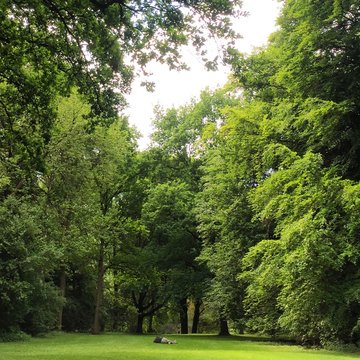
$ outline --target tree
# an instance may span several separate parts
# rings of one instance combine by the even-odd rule
[[[240,270],[238,280],[248,282],[244,304],[250,330],[273,334],[282,331],[291,334],[302,342],[325,343],[329,341],[356,341],[358,337],[356,321],[358,304],[354,297],[350,302],[346,295],[353,292],[345,279],[356,277],[354,264],[357,252],[353,245],[357,241],[347,229],[355,227],[346,195],[358,186],[347,179],[358,180],[357,152],[357,102],[356,63],[358,59],[358,47],[353,40],[357,29],[358,1],[313,1],[303,4],[290,0],[285,2],[279,21],[280,28],[271,38],[270,45],[248,57],[231,54],[235,77],[246,101],[247,119],[257,116],[258,151],[249,145],[240,163],[242,167],[256,153],[259,160],[254,162],[258,173],[253,188],[246,197],[254,216],[265,226],[264,240],[249,249],[244,258],[243,266],[244,273]],[[238,127],[238,140],[247,135],[248,131],[242,127],[244,110],[233,117],[234,128]],[[259,114],[253,113],[259,104],[263,109]]]
[[[0,221],[2,228],[0,243],[1,248],[0,257],[1,261],[0,270],[2,274],[0,284],[1,291],[0,300],[1,317],[0,324],[1,332],[16,332],[20,330],[33,335],[53,329],[56,325],[58,312],[62,302],[58,295],[56,288],[50,279],[60,255],[52,238],[47,236],[46,232],[47,220],[42,211],[42,203],[38,200],[25,199],[19,200],[14,196],[10,196],[0,204]]]
[[[185,183],[175,182],[160,184],[150,190],[149,195],[143,207],[143,215],[144,221],[149,230],[149,237],[150,241],[149,245],[158,256],[157,266],[165,277],[165,286],[168,298],[173,300],[179,308],[181,328],[182,333],[188,333],[187,299],[190,297],[190,288],[194,278],[193,274],[196,269],[194,264],[194,260],[199,250],[199,245],[191,212],[193,201],[193,194]]]
[[[263,306],[270,307],[266,303],[270,288],[276,291],[273,294],[278,315],[273,326],[287,331],[304,342],[317,343],[339,339],[346,342],[358,339],[358,334],[356,329],[358,305],[349,301],[348,296],[353,285],[346,280],[358,274],[353,265],[357,262],[357,241],[347,229],[357,226],[350,209],[357,200],[348,198],[348,194],[356,190],[357,186],[348,181],[339,179],[330,172],[322,169],[322,158],[318,155],[308,153],[274,174],[254,191],[253,200],[259,215],[263,219],[272,218],[277,224],[275,230],[277,237],[268,244],[266,239],[249,251],[246,261],[251,279],[247,300],[250,309],[258,315]],[[268,326],[264,317],[260,326]]]
[[[152,136],[153,143],[149,153],[156,161],[149,174],[154,186],[150,191],[145,204],[151,204],[153,214],[150,219],[147,213],[146,221],[155,242],[165,242],[164,250],[168,251],[167,264],[163,265],[169,274],[169,281],[173,290],[170,296],[179,312],[180,324],[182,333],[188,333],[188,312],[189,300],[194,303],[194,315],[192,331],[197,332],[200,314],[200,308],[208,281],[209,274],[204,264],[199,264],[195,258],[200,254],[201,242],[197,229],[197,223],[195,214],[192,210],[195,197],[199,189],[201,173],[200,167],[204,148],[200,142],[201,134],[216,126],[221,119],[220,105],[224,106],[234,102],[233,97],[224,95],[229,89],[220,89],[214,92],[206,90],[201,93],[199,101],[192,100],[189,104],[178,109],[156,109],[155,130]]]
[[[93,236],[93,227],[92,220],[96,213],[96,200],[93,193],[93,182],[88,153],[88,147],[90,136],[86,129],[86,122],[84,118],[90,110],[83,97],[79,96],[75,90],[69,98],[59,97],[57,110],[58,116],[51,134],[51,139],[45,149],[45,172],[39,175],[39,185],[45,195],[46,200],[44,210],[49,220],[48,234],[56,244],[56,247],[61,254],[58,265],[56,276],[61,295],[65,299],[68,288],[67,281],[75,267],[82,275],[89,264],[84,258],[92,256],[92,247],[89,243],[89,239]],[[59,315],[58,327],[61,331],[63,324],[63,308]],[[73,323],[74,329],[79,329],[79,324],[87,321],[78,317],[78,321]],[[86,329],[90,328],[88,323]]]
[[[166,288],[166,284],[164,280],[165,274],[158,266],[159,255],[151,245],[150,247],[146,240],[141,246],[138,243],[129,253],[133,260],[130,264],[131,268],[126,269],[123,273],[123,280],[121,286],[124,292],[131,300],[132,304],[135,308],[137,317],[135,331],[138,334],[142,334],[144,330],[144,319],[152,319],[158,311],[166,305],[168,298]],[[151,322],[146,332],[153,332]]]
[[[225,118],[222,125],[213,136],[212,146],[205,152],[203,166],[202,189],[198,196],[196,210],[198,222],[198,227],[203,243],[200,259],[207,264],[213,276],[210,290],[208,294],[208,300],[220,321],[220,335],[228,335],[227,320],[232,320],[236,328],[240,331],[244,331],[244,312],[242,302],[244,297],[245,283],[239,280],[238,275],[241,270],[242,260],[248,249],[258,241],[265,229],[259,222],[252,220],[253,214],[251,207],[247,198],[249,193],[257,184],[261,175],[261,148],[263,141],[259,127],[258,118],[264,111],[262,104],[255,103],[251,105],[245,103],[236,107],[232,106],[223,111]]]
[[[128,175],[126,171],[131,161],[134,145],[131,131],[128,128],[125,120],[120,120],[108,128],[98,127],[89,133],[83,116],[88,114],[89,108],[82,97],[75,93],[69,98],[62,98],[59,102],[59,118],[47,149],[47,165],[45,174],[41,178],[41,187],[45,191],[47,199],[47,214],[53,221],[52,236],[57,242],[57,248],[62,251],[63,257],[59,266],[59,273],[61,292],[65,296],[67,272],[75,267],[82,273],[91,264],[97,273],[96,292],[94,311],[95,315],[93,327],[96,334],[100,331],[100,316],[103,296],[104,280],[106,270],[114,265],[114,259],[117,255],[120,241],[119,237],[122,231],[120,224],[122,220],[115,206],[125,188]]]
[[[129,132],[125,120],[114,123],[110,128],[99,128],[94,133],[90,143],[91,155],[92,172],[98,203],[98,213],[95,221],[97,228],[95,236],[98,248],[97,253],[97,278],[94,321],[92,331],[94,334],[98,334],[101,328],[100,321],[100,309],[103,301],[104,281],[104,276],[106,271],[111,265],[112,251],[108,252],[112,244],[112,237],[116,231],[116,226],[118,219],[116,218],[117,212],[113,206],[117,201],[121,201],[121,194],[125,189],[127,176],[127,168],[131,159],[134,144],[131,140],[131,133]]]

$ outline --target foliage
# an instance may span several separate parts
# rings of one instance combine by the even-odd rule
[[[251,330],[271,334],[284,332],[305,343],[358,342],[358,301],[347,296],[354,293],[354,279],[357,275],[358,251],[357,246],[358,236],[349,229],[357,228],[356,214],[358,169],[357,102],[356,64],[359,52],[358,44],[354,40],[358,31],[358,24],[354,19],[358,16],[359,5],[357,1],[311,1],[304,4],[290,0],[285,1],[279,21],[279,30],[271,37],[269,46],[247,56],[231,52],[229,58],[233,66],[234,80],[242,90],[244,100],[240,110],[230,109],[228,122],[223,128],[229,133],[224,139],[225,145],[233,143],[241,150],[235,174],[240,175],[245,168],[252,181],[252,189],[234,197],[242,200],[243,206],[249,206],[249,217],[263,225],[266,231],[258,229],[251,235],[252,244],[245,256],[237,278],[248,283],[244,303],[247,325]],[[220,234],[225,227],[217,222]],[[354,195],[350,201],[348,192]],[[225,159],[227,154],[218,153]],[[219,208],[224,211],[226,205]]]
[[[357,62],[360,54],[358,44],[355,40],[359,32],[359,23],[355,20],[359,14],[359,2],[355,1],[310,1],[303,6],[295,1],[285,1],[278,21],[279,30],[272,35],[270,45],[249,57],[237,56],[233,51],[230,57],[236,78],[244,89],[244,93],[251,99],[259,99],[275,105],[269,113],[269,119],[278,118],[281,123],[280,128],[286,137],[277,140],[294,150],[301,150],[302,154],[310,147],[314,147],[313,151],[320,152],[326,165],[332,164],[337,165],[346,178],[358,179],[358,121],[358,102],[359,91]],[[278,122],[274,121],[274,125],[278,128]]]
[[[180,58],[181,46],[194,45],[209,68],[215,68],[217,61],[206,54],[205,44],[209,35],[221,39],[225,48],[237,37],[230,27],[230,18],[236,14],[240,15],[240,1],[198,1],[194,2],[134,1],[130,2],[93,0],[77,1],[51,1],[0,0],[0,195],[0,222],[4,225],[0,241],[1,253],[1,330],[21,329],[33,334],[62,327],[63,323],[70,329],[88,329],[90,309],[95,301],[94,329],[100,330],[105,276],[111,272],[110,278],[116,279],[124,261],[125,248],[140,234],[145,233],[143,225],[139,222],[141,202],[135,191],[127,191],[138,186],[134,177],[135,134],[124,118],[119,118],[119,112],[125,105],[124,94],[129,91],[132,79],[140,70],[146,75],[146,64],[154,60],[178,69],[187,67]],[[71,316],[78,314],[75,324],[71,324]],[[125,208],[129,204],[137,204],[133,210]],[[131,241],[124,240],[131,232]]]
[[[66,3],[55,1],[34,2],[30,1],[2,1],[1,6],[1,25],[2,30],[1,45],[1,59],[2,89],[7,95],[2,103],[2,110],[9,121],[16,115],[15,109],[7,108],[18,93],[23,101],[17,104],[20,112],[27,108],[42,111],[38,124],[45,132],[45,126],[50,124],[52,115],[48,111],[48,106],[55,91],[64,92],[72,85],[78,86],[82,93],[86,94],[91,105],[92,113],[104,119],[116,117],[116,107],[124,104],[123,93],[129,90],[129,85],[133,75],[133,67],[129,65],[126,58],[130,58],[141,66],[145,66],[151,59],[166,63],[175,68],[184,66],[180,60],[179,46],[192,44],[200,50],[204,48],[207,32],[231,42],[235,36],[230,26],[230,16],[240,13],[239,3],[226,1],[218,2],[201,1],[168,3],[160,1],[153,3],[147,1],[126,3],[115,1],[104,1],[88,0],[80,4],[73,1]],[[120,93],[114,90],[116,86]]]
[[[188,332],[188,307],[194,308],[193,328],[197,328],[201,307],[207,306],[213,322],[217,316],[223,325],[230,319],[232,328],[275,335],[284,333],[305,344],[356,344],[360,340],[359,257],[359,102],[359,26],[360,4],[358,0],[284,1],[278,29],[270,38],[269,45],[246,56],[228,48],[228,58],[233,70],[230,82],[222,89],[201,92],[200,99],[179,108],[156,109],[151,149],[136,153],[136,132],[130,128],[126,119],[118,116],[137,66],[145,72],[148,61],[156,60],[175,68],[184,68],[180,55],[181,46],[193,44],[210,69],[216,65],[203,50],[209,34],[222,38],[226,47],[236,37],[230,28],[229,18],[239,11],[240,3],[228,1],[128,2],[92,0],[60,2],[56,1],[20,1],[0,1],[0,222],[2,230],[0,237],[0,333],[38,334],[58,327],[72,330],[135,329],[133,322],[137,316],[136,332],[142,333],[144,317],[148,319],[148,329],[177,313],[180,317],[181,332]]]
[[[226,117],[215,138],[214,145],[205,154],[205,160],[202,169],[204,173],[202,178],[203,188],[197,199],[197,206],[196,210],[199,223],[198,227],[204,244],[200,258],[201,261],[205,262],[213,274],[209,301],[219,314],[229,320],[233,320],[238,331],[244,331],[244,322],[242,301],[244,296],[244,290],[245,284],[236,277],[241,270],[242,258],[249,247],[255,243],[261,234],[262,228],[261,224],[252,220],[252,212],[247,197],[250,190],[256,185],[258,177],[259,151],[262,141],[256,117],[263,112],[262,106],[257,104],[248,108],[239,106],[226,108],[223,112]]]
[[[201,244],[197,229],[197,222],[193,211],[196,194],[199,190],[199,185],[202,145],[200,141],[201,134],[210,125],[220,121],[222,116],[217,105],[224,105],[232,102],[234,98],[226,96],[223,89],[213,92],[207,90],[203,91],[198,102],[193,101],[187,105],[177,109],[173,108],[165,110],[158,108],[156,112],[156,118],[154,122],[155,130],[152,136],[152,147],[142,156],[142,170],[146,179],[144,183],[147,187],[142,208],[142,220],[149,232],[147,248],[157,257],[156,263],[162,280],[162,289],[165,293],[165,297],[171,309],[179,312],[181,323],[181,332],[188,332],[187,313],[190,302],[196,303],[192,331],[197,332],[200,307],[207,287],[209,273],[203,264],[199,264],[195,259],[200,254]]]
[[[355,269],[358,259],[357,236],[349,232],[349,227],[358,226],[348,202],[354,205],[354,198],[350,200],[346,194],[355,190],[358,186],[342,180],[323,170],[321,158],[308,152],[303,158],[299,158],[287,168],[276,172],[254,191],[253,202],[259,217],[276,223],[275,234],[276,240],[265,240],[251,250],[245,259],[249,271],[243,276],[250,276],[247,297],[250,311],[260,307],[262,313],[269,307],[269,295],[272,293],[273,307],[277,309],[278,318],[272,318],[274,328],[279,327],[295,336],[303,336],[302,341],[318,342],[325,339],[340,339],[346,342],[357,337],[357,305],[346,295],[352,292],[353,284],[351,279],[358,273]],[[263,329],[270,325],[265,323]],[[272,311],[266,311],[268,316]]]
[[[0,324],[2,331],[12,331],[19,328],[32,334],[47,331],[55,324],[57,310],[61,304],[56,289],[51,281],[51,276],[61,253],[56,247],[52,239],[47,237],[45,231],[46,221],[43,217],[39,204],[29,201],[19,200],[14,197],[9,197],[1,204],[1,224],[2,230],[0,242],[1,246],[1,290],[0,305],[2,314]]]
[[[12,330],[11,332],[7,331],[0,334],[0,342],[12,342],[29,341],[31,337],[27,334],[21,331],[17,330]]]
[[[193,194],[186,184],[178,182],[170,183],[160,184],[150,190],[147,200],[143,207],[143,216],[144,222],[148,227],[152,251],[156,253],[158,258],[157,263],[159,268],[166,274],[167,280],[167,286],[173,292],[173,296],[178,297],[186,296],[190,295],[190,287],[194,282],[191,280],[193,271],[191,265],[198,251],[198,246],[192,215]]]

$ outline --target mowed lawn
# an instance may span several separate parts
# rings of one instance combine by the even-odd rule
[[[360,359],[360,354],[351,354],[321,350],[309,350],[296,346],[282,345],[271,343],[244,340],[240,337],[220,338],[216,336],[176,335],[167,337],[178,340],[178,344],[174,345],[157,344],[153,343],[154,336],[138,336],[115,334],[107,334],[96,336],[84,334],[61,334],[39,339],[32,339],[28,342],[6,343],[0,343],[0,360],[104,360],[224,360],[339,360]]]

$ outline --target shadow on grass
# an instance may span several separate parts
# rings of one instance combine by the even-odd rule
[[[218,341],[236,341],[257,342],[282,345],[298,345],[298,343],[293,339],[282,337],[273,337],[247,334],[243,335],[233,335],[223,336],[212,334],[214,335],[204,334],[192,334],[182,335],[178,334],[175,336],[185,337],[208,340],[211,339]]]

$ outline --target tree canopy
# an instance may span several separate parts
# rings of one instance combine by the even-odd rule
[[[217,331],[221,334],[248,332],[289,337],[301,344],[360,343],[359,255],[359,76],[359,26],[360,4],[359,0],[284,1],[277,28],[266,46],[246,55],[228,47],[235,37],[229,19],[241,13],[241,2],[223,1],[56,1],[0,1],[0,197],[0,222],[3,230],[0,236],[0,335],[23,331],[34,335],[54,329],[87,331],[182,332]],[[226,59],[232,68],[228,84],[214,91],[206,90],[186,105],[168,109],[156,108],[151,147],[141,152],[136,147],[137,133],[119,113],[133,77],[153,59],[175,68],[185,68],[179,55],[182,45],[195,45],[209,69],[216,65],[204,52],[208,35],[220,36],[227,51]]]

